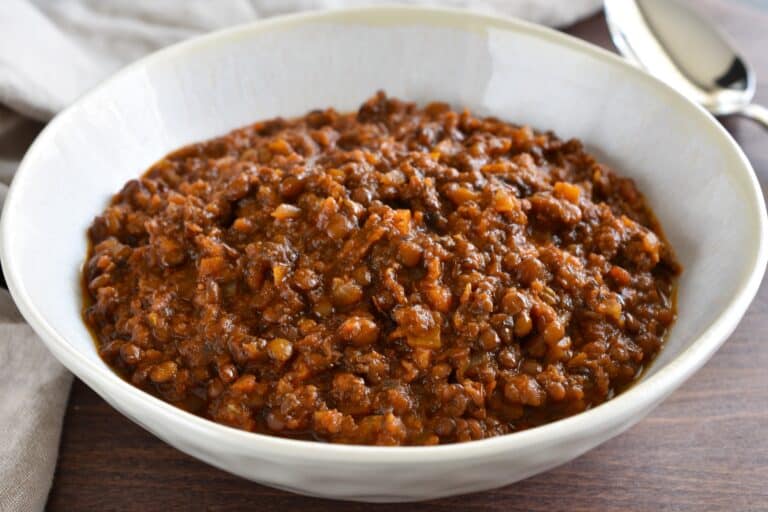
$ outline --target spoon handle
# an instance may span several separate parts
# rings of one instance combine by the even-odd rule
[[[762,106],[757,104],[749,104],[739,111],[738,110],[737,114],[742,116],[747,117],[763,125],[763,127],[768,129],[768,108]]]

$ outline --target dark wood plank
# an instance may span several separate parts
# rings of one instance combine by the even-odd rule
[[[729,341],[702,370],[652,414],[628,432],[564,466],[503,489],[467,496],[408,506],[408,510],[475,510],[490,509],[509,511],[595,510],[610,511],[637,510],[734,510],[768,510],[768,428],[768,343],[768,285],[764,285],[743,321]],[[388,506],[333,502],[297,496],[254,484],[207,466],[169,447],[120,415],[80,382],[75,382],[65,421],[58,467],[48,506],[51,511],[96,510],[203,510],[218,511],[257,510],[264,512],[290,509],[310,511],[371,511],[392,509]],[[768,10],[724,0],[702,0],[696,4],[721,24],[766,79],[759,88],[758,100],[768,102]],[[768,133],[745,119],[731,118],[723,122],[743,146],[764,185],[768,182]],[[568,32],[606,47],[611,47],[602,16],[596,16],[571,28]]]

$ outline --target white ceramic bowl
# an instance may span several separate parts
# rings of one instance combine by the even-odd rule
[[[544,27],[457,11],[414,8],[377,8],[279,18],[212,34],[171,47],[135,63],[81,99],[50,123],[29,151],[15,177],[2,215],[2,261],[10,289],[21,311],[57,358],[118,410],[175,447],[217,467],[267,485],[318,496],[367,501],[416,500],[476,491],[508,484],[566,462],[632,426],[701,367],[731,333],[756,292],[766,265],[766,217],[762,194],[750,165],[736,144],[712,117],[661,83],[606,52]],[[403,99],[422,101],[437,99],[580,139],[621,172],[634,178],[658,215],[685,269],[679,285],[679,318],[662,353],[637,385],[608,403],[576,416],[531,430],[481,441],[434,447],[382,447],[344,446],[288,440],[238,431],[188,414],[144,393],[117,377],[100,359],[81,319],[79,274],[86,248],[86,228],[116,190],[172,149],[263,118],[298,115],[317,107],[355,108],[378,88]]]

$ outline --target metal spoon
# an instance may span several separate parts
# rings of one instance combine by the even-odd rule
[[[679,91],[690,99],[699,103],[715,115],[725,115],[736,114],[751,118],[768,128],[768,108],[752,103],[755,90],[755,73],[748,63],[736,52],[728,39],[703,17],[677,0],[604,0],[605,11],[611,35],[615,45],[626,58]]]

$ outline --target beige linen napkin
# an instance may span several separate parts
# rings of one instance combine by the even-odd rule
[[[0,388],[2,394],[0,400],[0,467],[0,509],[10,511],[42,510],[50,487],[58,449],[59,437],[71,376],[49,353],[20,315],[7,292],[0,289]]]
[[[204,32],[265,17],[302,10],[393,3],[386,0],[164,0],[2,0],[0,7],[0,200],[24,151],[41,125],[31,120],[46,121],[96,83],[126,63],[161,47]],[[0,291],[0,511],[38,511],[44,508],[54,471],[62,422],[71,376],[47,351],[28,325],[23,322],[7,293]],[[515,16],[554,26],[565,25],[598,9],[601,0],[410,0],[410,4],[451,6]]]

